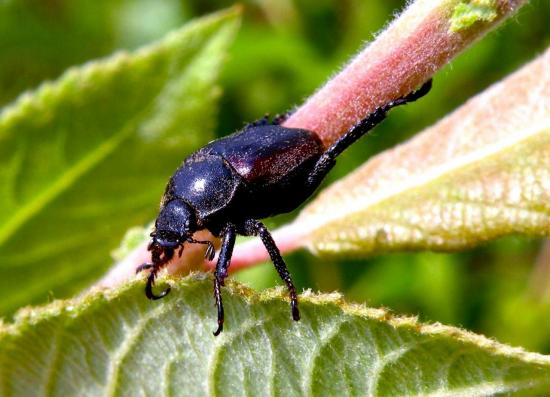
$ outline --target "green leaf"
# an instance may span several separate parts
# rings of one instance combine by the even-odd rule
[[[144,223],[152,218],[167,179],[187,153],[210,138],[216,116],[215,105],[221,90],[215,85],[224,55],[238,25],[238,10],[232,9],[191,23],[154,44],[132,53],[118,53],[107,59],[90,63],[68,71],[56,82],[44,84],[36,91],[23,96],[0,114],[0,288],[4,292],[0,304],[0,314],[5,314],[24,304],[45,300],[49,290],[59,296],[73,292],[99,275],[110,262],[109,253],[118,243],[128,226]]]
[[[372,309],[344,303],[338,294],[318,295],[307,293],[301,297],[301,322],[292,322],[286,293],[283,289],[271,290],[259,295],[235,283],[230,283],[224,294],[227,321],[224,333],[216,338],[211,334],[216,325],[210,277],[196,275],[177,282],[167,280],[173,287],[172,293],[162,301],[148,301],[143,294],[143,282],[134,282],[117,291],[96,292],[75,300],[59,301],[42,308],[26,309],[19,313],[14,324],[4,324],[0,329],[0,392],[2,396],[133,395],[268,395],[281,396],[307,395],[472,396],[540,390],[550,387],[550,357],[512,348],[461,330],[436,324],[420,324],[413,318],[398,318],[382,309]]]
[[[68,66],[81,63],[91,58],[105,55],[111,52],[114,45],[117,15],[121,0],[97,0],[93,2],[86,0],[56,0],[55,4],[39,1],[11,0],[0,2],[0,45],[2,49],[0,67],[0,107],[15,98],[17,94],[36,85],[46,78],[56,77]]]
[[[452,114],[406,143],[376,156],[355,172],[328,188],[307,206],[289,229],[302,236],[301,241],[315,251],[331,254],[346,253],[361,255],[377,252],[410,249],[425,249],[446,251],[462,249],[505,235],[517,233],[533,236],[550,236],[550,75],[546,72],[550,64],[550,49],[536,60],[468,102]]]

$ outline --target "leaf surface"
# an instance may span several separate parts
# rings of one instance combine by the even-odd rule
[[[352,174],[328,188],[304,209],[291,228],[304,237],[302,241],[315,251],[334,254],[341,253],[367,254],[373,252],[409,249],[458,250],[507,234],[518,233],[534,236],[550,236],[550,49],[543,55],[505,80],[472,99],[452,114],[404,144],[378,155]]]
[[[143,295],[143,282],[133,282],[117,291],[93,293],[76,300],[54,302],[46,307],[26,309],[19,313],[14,324],[4,324],[0,329],[0,391],[2,396],[75,395],[112,396],[137,395],[173,396],[184,395],[262,395],[285,396],[317,395],[438,396],[476,396],[540,390],[550,387],[550,358],[499,344],[480,336],[447,326],[419,324],[414,318],[398,318],[382,309],[372,309],[344,303],[338,294],[324,295],[304,294],[301,299],[302,321],[291,321],[286,292],[282,289],[271,290],[259,295],[233,282],[224,291],[227,319],[225,332],[217,338],[212,335],[215,324],[211,278],[195,274],[176,283],[166,279],[173,287],[172,293],[162,301],[150,302]]]
[[[124,231],[131,225],[142,224],[151,219],[168,177],[187,154],[210,137],[215,117],[215,104],[220,92],[215,84],[224,55],[238,24],[236,11],[232,10],[193,22],[156,43],[132,53],[118,53],[107,59],[92,62],[68,71],[57,81],[45,84],[35,91],[24,95],[0,114],[0,284],[4,297],[0,303],[0,314],[9,313],[21,305],[44,300],[50,290],[58,296],[73,292],[99,275],[110,262],[109,251],[116,247]]]

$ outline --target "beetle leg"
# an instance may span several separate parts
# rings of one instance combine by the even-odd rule
[[[261,118],[259,119],[247,124],[244,128],[248,128],[260,126],[264,126],[270,124],[269,117],[269,116],[270,115],[266,114]]]
[[[365,118],[356,124],[333,144],[321,156],[315,165],[313,170],[308,179],[309,185],[318,185],[334,164],[336,157],[365,134],[386,118],[388,111],[394,107],[415,101],[425,95],[430,91],[432,84],[431,79],[426,82],[417,90],[412,92],[407,95],[391,101],[376,109]]]
[[[192,238],[187,238],[186,242],[208,245],[205,254],[205,258],[210,261],[212,261],[215,255],[215,248],[212,242],[207,240],[196,240]]]
[[[291,303],[291,310],[293,319],[297,322],[300,318],[300,315],[298,307],[298,301],[296,289],[293,283],[291,275],[270,233],[263,223],[255,220],[250,220],[245,223],[245,230],[247,235],[259,235],[280,277],[285,283],[289,292]]]
[[[229,224],[224,228],[223,235],[223,241],[221,247],[219,256],[214,275],[214,297],[216,302],[218,319],[218,329],[213,333],[216,337],[223,331],[224,317],[224,312],[221,292],[221,288],[224,284],[224,280],[227,276],[227,270],[229,266],[235,242],[236,232],[234,225]]]
[[[280,125],[286,121],[295,111],[295,109],[293,109],[291,110],[281,114],[278,114],[272,119],[271,124],[274,125]]]
[[[205,253],[205,258],[210,261],[211,261],[214,259],[215,255],[215,250],[214,246],[210,241],[209,243]]]
[[[145,290],[146,297],[151,300],[156,300],[160,299],[164,297],[170,292],[171,288],[169,287],[168,287],[158,295],[154,294],[152,290],[153,285],[157,274],[158,268],[153,268],[153,269],[150,273],[147,279]]]

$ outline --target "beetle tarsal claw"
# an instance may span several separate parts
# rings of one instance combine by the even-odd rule
[[[147,279],[147,282],[145,288],[145,293],[148,299],[152,300],[156,300],[160,299],[164,297],[170,292],[171,288],[169,287],[167,288],[162,292],[158,295],[154,294],[152,290],[152,288],[154,284],[156,276],[156,273],[153,269],[149,275]]]
[[[218,321],[218,328],[213,333],[214,336],[218,336],[223,330],[223,320],[222,322]]]
[[[210,242],[208,242],[208,245],[205,253],[205,257],[208,261],[212,261],[214,259],[215,255],[215,249],[214,245]]]

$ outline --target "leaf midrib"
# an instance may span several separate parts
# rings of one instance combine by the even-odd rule
[[[134,130],[134,123],[129,123],[128,125],[103,142],[68,169],[48,187],[23,206],[18,209],[9,220],[0,226],[0,246],[4,244],[18,229],[30,219],[37,214],[48,204],[74,184],[78,179],[92,169],[110,154],[127,138],[131,135]]]
[[[332,211],[328,213],[324,210],[321,214],[305,212],[299,216],[296,222],[301,221],[301,218],[306,221],[300,223],[309,233],[322,228],[330,224],[362,212],[391,198],[402,194],[408,191],[428,184],[439,178],[452,173],[460,169],[482,161],[508,149],[532,137],[550,130],[550,121],[544,121],[534,126],[522,134],[517,134],[506,138],[492,145],[488,145],[483,148],[458,157],[448,162],[431,167],[425,172],[411,176],[408,180],[401,183],[392,183],[389,188],[362,201],[355,200],[344,205],[339,206],[340,211]],[[330,189],[335,188],[333,185]]]

